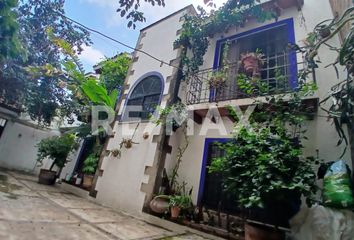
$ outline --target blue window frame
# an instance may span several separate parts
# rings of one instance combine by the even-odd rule
[[[277,54],[281,48],[285,48],[288,43],[294,44],[295,42],[294,23],[292,18],[273,23],[238,34],[218,40],[216,46],[213,68],[215,70],[221,67],[220,60],[223,47],[226,42],[230,42],[231,44],[240,45],[237,49],[238,55],[235,60],[239,60],[239,53],[255,51],[256,48],[260,48],[269,60],[265,69],[262,73],[262,79],[267,79],[269,84],[269,80],[274,80],[274,67],[277,63],[274,57],[269,57],[270,53],[269,52],[273,51],[273,54]],[[285,60],[287,65],[285,71],[288,78],[290,88],[293,89],[297,87],[297,68],[296,51],[291,51],[287,53]],[[213,96],[214,92],[211,92],[211,96]]]
[[[163,78],[161,74],[156,72],[151,72],[144,75],[136,81],[132,87],[127,99],[123,116],[123,121],[127,121],[130,119],[138,119],[145,120],[149,119],[150,115],[155,112],[157,106],[160,104],[163,93],[164,87],[164,83]],[[139,107],[142,108],[138,111],[129,107]]]

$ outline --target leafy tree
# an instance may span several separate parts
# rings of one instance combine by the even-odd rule
[[[49,158],[53,160],[53,162],[49,169],[51,171],[55,164],[59,169],[62,169],[67,161],[68,155],[79,147],[79,145],[74,134],[67,134],[62,136],[54,136],[49,138],[43,139],[37,144],[38,150],[37,159],[38,163],[42,164],[44,159]]]
[[[101,66],[100,71],[101,71],[100,76],[100,81],[106,88],[108,92],[109,93],[110,93],[115,89],[117,89],[123,85],[128,71],[129,66],[131,62],[131,58],[129,54],[125,53],[123,53],[118,55],[112,59],[108,59],[98,64],[98,66]]]
[[[58,116],[62,117],[71,115],[75,108],[72,103],[71,92],[68,92],[64,87],[67,83],[50,72],[39,75],[32,75],[28,74],[26,67],[30,66],[34,67],[43,66],[48,63],[53,67],[52,70],[61,66],[61,59],[60,48],[53,43],[48,36],[48,28],[54,34],[69,43],[75,50],[79,54],[82,50],[82,46],[90,44],[89,32],[67,20],[64,16],[64,0],[21,0],[18,10],[19,38],[28,56],[26,60],[16,57],[14,57],[5,63],[4,76],[0,81],[0,86],[7,86],[5,90],[6,94],[5,98],[11,97],[14,91],[17,91],[16,98],[23,105],[24,109],[30,116],[34,120],[43,125],[49,125],[54,117]],[[15,80],[17,83],[15,90],[13,84],[6,84]]]
[[[17,0],[4,0],[0,2],[0,71],[2,66],[3,61],[9,57],[14,57],[20,53],[21,47],[20,42],[18,38],[18,28],[19,30],[18,24],[16,20],[17,14],[15,10],[18,4]]]

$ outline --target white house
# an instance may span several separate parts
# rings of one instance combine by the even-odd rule
[[[127,121],[124,115],[127,105],[142,104],[144,109],[148,109],[149,104],[157,104],[164,108],[178,90],[178,96],[194,113],[199,119],[199,123],[194,122],[194,135],[189,137],[189,145],[184,154],[179,171],[179,178],[193,188],[193,203],[198,204],[207,193],[204,184],[206,180],[206,169],[212,149],[209,144],[216,139],[222,140],[228,137],[221,133],[223,129],[217,124],[223,124],[227,133],[231,132],[233,123],[228,117],[222,116],[216,123],[210,120],[205,112],[212,108],[221,109],[228,105],[244,106],[251,103],[251,99],[241,98],[230,91],[213,99],[204,82],[198,85],[191,80],[177,85],[178,77],[178,69],[154,60],[140,52],[134,52],[133,61],[126,79],[123,99],[118,105],[119,117],[114,126],[115,135],[109,141],[107,150],[116,149],[124,138],[130,138],[136,128],[133,141],[139,143],[128,149],[122,148],[121,158],[116,158],[111,155],[101,159],[99,173],[95,189],[95,194],[97,201],[117,208],[132,212],[141,212],[151,199],[152,195],[157,193],[156,183],[160,182],[161,171],[165,168],[168,173],[174,165],[179,146],[184,144],[183,135],[178,131],[168,138],[168,145],[164,144],[166,137],[161,135],[162,130],[149,120],[145,111],[140,114],[141,120]],[[226,32],[221,31],[210,39],[210,45],[204,59],[204,63],[200,68],[200,74],[211,69],[218,67],[222,44],[227,40],[231,42],[231,48],[238,48],[248,52],[256,47],[267,49],[266,56],[270,58],[278,53],[288,43],[300,43],[319,21],[334,17],[329,1],[304,0],[304,2],[298,1],[289,1],[289,6],[281,11],[278,21],[268,21],[261,23],[251,20],[241,28],[234,28]],[[181,49],[175,49],[172,44],[178,38],[185,14],[195,14],[194,6],[188,6],[141,30],[136,48],[152,54],[157,58],[178,67]],[[319,148],[321,157],[328,161],[337,159],[344,147],[336,147],[337,139],[337,133],[326,118],[318,117],[322,112],[319,108],[316,116],[307,122],[308,137],[309,141],[305,143],[305,153],[314,155]],[[323,68],[337,56],[326,48],[321,48],[319,52],[321,59],[320,67],[312,81],[316,81],[319,90],[311,99],[315,102],[320,98],[324,98],[337,77],[332,69]],[[293,87],[297,82],[296,69],[301,69],[302,54],[296,54],[289,57],[276,55],[277,59],[282,58],[284,68],[288,68],[289,87]],[[351,166],[350,151],[347,151],[344,157]],[[340,43],[337,37],[331,40],[331,44],[336,46]],[[148,138],[143,134],[154,128]],[[236,53],[241,51],[235,50],[234,61],[239,57]],[[346,74],[341,70],[339,74]]]
[[[148,209],[148,205],[153,196],[159,192],[164,172],[170,173],[175,165],[179,149],[186,144],[181,128],[170,136],[166,136],[164,130],[148,119],[153,106],[158,105],[164,108],[178,98],[189,108],[189,112],[195,119],[191,122],[192,134],[189,138],[178,173],[179,181],[185,181],[193,190],[192,197],[194,205],[207,204],[214,207],[220,196],[212,186],[215,180],[207,174],[207,167],[212,157],[218,156],[218,152],[211,143],[230,138],[234,123],[225,113],[216,118],[210,118],[209,109],[217,109],[224,113],[227,105],[246,107],[252,103],[252,99],[242,97],[234,92],[231,86],[220,94],[213,94],[204,81],[212,70],[220,66],[221,49],[226,41],[230,42],[231,55],[230,60],[237,62],[242,52],[253,51],[257,48],[261,48],[269,63],[262,78],[270,85],[277,86],[276,80],[271,72],[275,65],[280,66],[288,81],[288,90],[297,86],[297,71],[302,68],[303,56],[299,53],[286,53],[285,48],[288,43],[300,44],[317,23],[333,17],[332,8],[328,0],[283,0],[283,7],[277,21],[271,20],[261,23],[251,19],[241,28],[236,26],[225,32],[221,28],[219,33],[211,37],[209,46],[199,73],[200,78],[181,82],[179,73],[181,49],[173,47],[180,34],[185,15],[195,14],[196,10],[190,5],[142,29],[136,47],[133,58],[125,83],[123,96],[117,107],[118,117],[114,124],[114,136],[110,138],[107,144],[107,150],[121,149],[120,157],[110,154],[101,158],[91,194],[99,203],[136,214]],[[345,146],[336,147],[338,136],[331,122],[320,115],[325,115],[317,106],[318,100],[325,97],[329,89],[337,79],[335,71],[324,67],[332,62],[336,57],[336,53],[322,47],[319,51],[321,62],[318,69],[308,81],[315,81],[319,90],[307,100],[317,111],[314,118],[306,122],[308,140],[305,144],[305,155],[315,155],[318,148],[320,157],[328,161],[338,159]],[[132,105],[140,105],[143,110],[135,110],[135,120],[128,119],[127,108]],[[131,138],[133,143],[131,148],[120,148],[121,143]],[[351,167],[351,153],[348,149],[343,157]],[[329,43],[337,47],[340,43],[339,37],[334,37]],[[159,60],[153,59],[140,51],[149,53]],[[340,77],[345,77],[345,71],[339,71]]]

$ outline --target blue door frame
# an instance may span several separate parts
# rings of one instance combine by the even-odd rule
[[[209,147],[211,143],[217,142],[221,143],[225,143],[231,140],[231,138],[206,138],[205,141],[204,146],[202,163],[201,170],[200,181],[198,195],[198,202],[197,200],[198,205],[200,204],[203,196],[204,190],[205,179],[207,171],[206,165],[207,163],[209,152]]]

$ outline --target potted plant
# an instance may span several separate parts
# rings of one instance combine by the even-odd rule
[[[226,86],[227,76],[226,70],[222,69],[222,70],[215,71],[211,73],[211,76],[210,76],[208,81],[210,89],[221,89]]]
[[[92,185],[95,171],[96,171],[98,164],[98,157],[97,157],[93,154],[91,154],[85,159],[84,164],[82,171],[84,173],[83,182],[83,187],[88,188],[90,188]]]
[[[181,209],[185,209],[189,208],[192,204],[191,196],[183,194],[181,195],[173,195],[169,197],[169,202],[171,214],[171,218],[175,219],[179,216]]]
[[[38,182],[42,184],[50,185],[54,184],[58,174],[65,165],[67,161],[68,155],[78,147],[78,143],[77,143],[75,135],[69,134],[61,136],[54,136],[40,141],[37,146],[38,146],[37,162],[40,164],[43,164],[43,160],[49,158],[53,161],[49,169],[41,169],[40,171],[39,178]],[[57,166],[58,171],[53,171],[53,166]]]
[[[257,52],[253,52],[242,54],[241,55],[240,64],[243,71],[248,74],[259,75],[260,69],[264,64],[264,56],[258,48],[256,51]]]
[[[262,124],[252,124],[253,130],[244,128],[239,131],[230,142],[220,144],[220,148],[226,151],[224,157],[214,158],[208,171],[222,173],[223,179],[223,185],[230,196],[234,198],[245,214],[247,218],[255,218],[255,215],[260,213],[268,219],[254,219],[258,221],[269,221],[266,223],[278,226],[285,224],[299,209],[301,203],[300,196],[308,198],[315,194],[317,189],[313,158],[306,158],[302,157],[302,147],[298,139],[294,139],[292,134],[288,133],[285,127],[278,123],[274,125]],[[283,234],[275,229],[268,229],[267,227],[249,226],[246,224],[246,239],[266,239],[271,234],[278,237],[273,239],[282,239]],[[248,236],[255,236],[254,231],[258,228],[257,238],[249,238]]]

